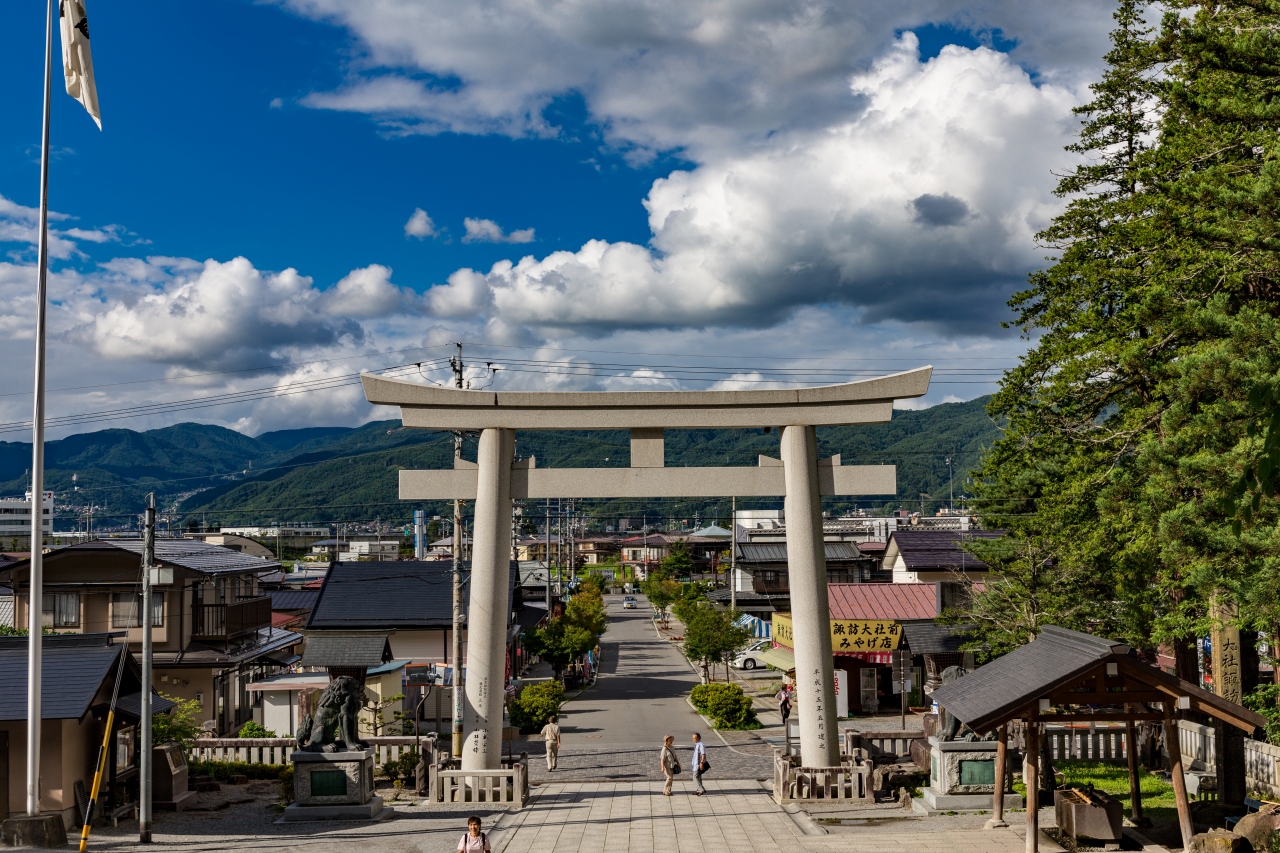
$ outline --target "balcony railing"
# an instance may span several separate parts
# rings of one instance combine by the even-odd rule
[[[239,600],[228,604],[194,604],[192,616],[192,639],[211,641],[224,641],[256,631],[271,624],[271,598],[266,596]]]

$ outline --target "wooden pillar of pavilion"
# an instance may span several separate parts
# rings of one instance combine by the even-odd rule
[[[1131,820],[1135,826],[1144,826],[1148,823],[1143,816],[1140,785],[1137,728],[1134,719],[1127,719],[1125,741],[1131,800]],[[1126,702],[1124,709],[1126,714],[1132,713],[1135,706]]]
[[[986,822],[984,829],[1006,828],[1008,824],[1004,819],[1004,799],[1006,783],[1007,763],[1008,723],[999,727],[997,733],[997,747],[994,772],[995,791],[993,797],[993,817]]]
[[[1042,725],[1037,721],[1036,711],[1030,710],[1027,715],[1025,731],[1025,774],[1024,783],[1026,787],[1026,832],[1025,849],[1026,853],[1038,853],[1038,822],[1040,775],[1040,738]]]
[[[1163,702],[1164,712],[1163,724],[1167,751],[1170,762],[1170,769],[1180,827],[1184,849],[1189,849],[1194,832],[1194,827],[1189,809],[1189,804],[1180,745],[1177,721],[1174,716],[1175,699]]]

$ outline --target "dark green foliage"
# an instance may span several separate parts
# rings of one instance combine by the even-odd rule
[[[1280,684],[1271,683],[1258,686],[1254,691],[1244,697],[1244,706],[1266,717],[1268,721],[1266,728],[1266,737],[1270,743],[1280,745]]]
[[[214,781],[229,783],[232,776],[241,775],[253,780],[281,780],[285,773],[292,773],[292,765],[288,766],[242,762],[214,761],[190,761],[188,765],[189,776],[203,775],[210,776]]]
[[[162,697],[175,702],[176,706],[167,713],[160,713],[153,715],[152,730],[152,740],[154,744],[177,743],[185,752],[190,749],[195,740],[204,735],[204,731],[200,725],[199,719],[202,714],[202,704],[195,699],[185,700],[160,693]]]
[[[540,731],[552,716],[558,715],[564,700],[564,687],[557,678],[549,681],[535,683],[525,686],[510,706],[510,715],[512,724],[519,727],[522,733],[528,733]]]
[[[276,738],[277,734],[273,731],[266,728],[255,721],[252,720],[245,723],[238,732],[237,737],[244,738]]]
[[[678,580],[690,576],[694,567],[687,540],[677,539],[668,546],[667,556],[662,559],[661,568],[668,576]]]
[[[745,730],[760,728],[750,697],[746,696],[740,686],[734,684],[712,683],[694,686],[690,699],[694,706],[699,712],[711,717],[715,728]]]
[[[713,666],[727,661],[750,640],[752,632],[734,623],[739,613],[719,609],[704,600],[693,600],[685,599],[676,604],[674,611],[685,627],[682,649],[687,657],[701,666],[705,680],[711,680]]]
[[[553,668],[558,683],[566,666],[594,647],[596,643],[596,636],[589,631],[562,618],[553,620],[547,624],[525,632],[525,647],[530,653],[538,656],[547,661]]]
[[[1058,185],[1070,204],[1040,237],[1058,256],[1012,301],[1021,329],[1037,341],[991,402],[990,412],[1008,426],[976,475],[986,521],[1010,530],[1008,582],[988,585],[986,613],[1005,615],[1004,623],[982,628],[996,646],[1049,620],[1087,627],[1148,649],[1163,641],[1181,646],[1210,628],[1209,601],[1239,605],[1238,621],[1271,633],[1280,621],[1280,539],[1275,501],[1264,492],[1244,494],[1249,472],[1263,470],[1268,458],[1259,438],[1266,418],[1257,405],[1280,371],[1280,98],[1280,5],[1272,1],[1207,3],[1174,2],[1155,33],[1143,21],[1146,3],[1122,0],[1106,75],[1094,88],[1076,150],[1088,158]],[[1022,552],[1052,570],[1032,579]]]

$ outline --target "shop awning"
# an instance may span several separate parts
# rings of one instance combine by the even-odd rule
[[[763,651],[758,657],[767,665],[786,672],[793,671],[796,667],[794,654],[792,650],[781,647],[776,647]]]

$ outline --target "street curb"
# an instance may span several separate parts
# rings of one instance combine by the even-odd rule
[[[783,812],[787,814],[803,834],[810,836],[824,836],[830,833],[820,825],[806,812],[797,805],[793,804],[781,805]]]
[[[690,697],[685,697],[686,702],[690,707],[706,724],[709,730],[715,733],[717,737],[721,740],[722,744],[736,754],[743,755],[744,757],[759,758],[763,757],[739,751],[726,741],[719,731],[714,726],[711,720],[700,712],[693,704]]]

